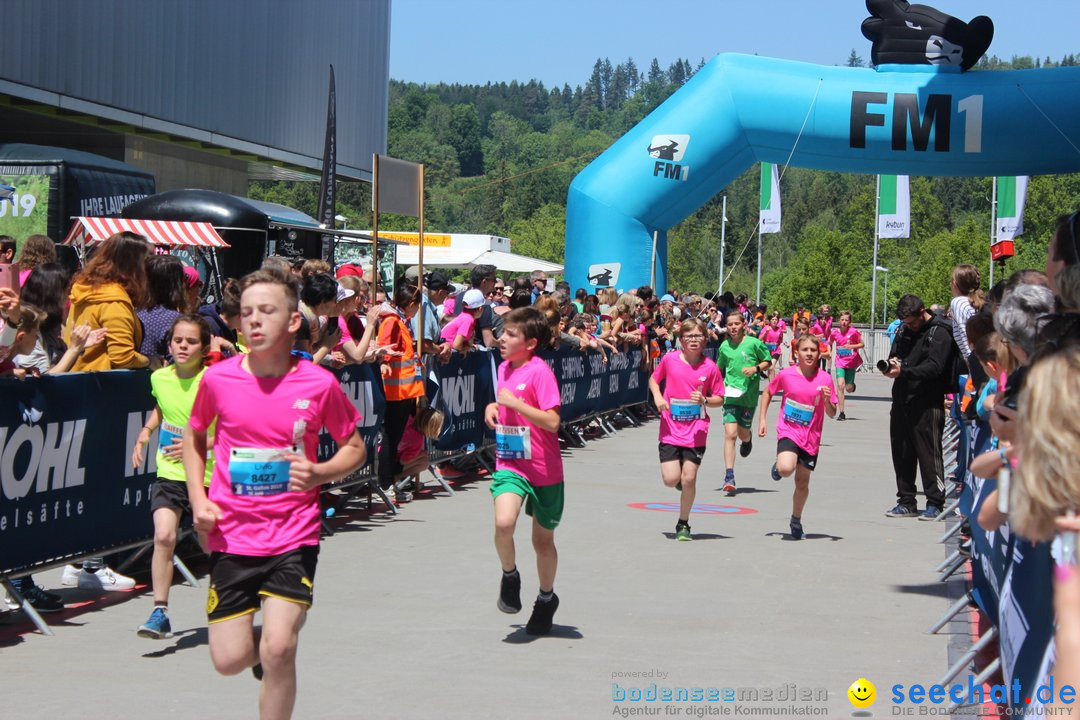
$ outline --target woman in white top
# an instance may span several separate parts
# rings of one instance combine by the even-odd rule
[[[953,298],[950,303],[950,314],[954,338],[966,362],[971,352],[967,337],[966,324],[971,317],[980,310],[985,302],[984,295],[980,288],[980,277],[978,269],[974,266],[969,264],[962,264],[955,267],[952,272],[951,283]]]

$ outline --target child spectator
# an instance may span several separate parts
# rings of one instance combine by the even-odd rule
[[[24,284],[26,279],[37,266],[46,263],[52,263],[57,261],[57,254],[55,244],[50,238],[44,235],[30,235],[25,241],[19,259],[19,281],[20,287]]]
[[[463,309],[452,321],[442,328],[440,336],[443,341],[451,344],[454,350],[463,353],[469,352],[473,347],[476,321],[484,311],[485,302],[483,294],[480,290],[474,288],[465,292],[462,298]]]
[[[149,358],[159,366],[167,355],[168,337],[176,320],[187,306],[188,300],[184,266],[179,259],[171,255],[151,255],[145,260],[148,297],[147,308],[136,310],[143,327],[143,339],[138,351]]]

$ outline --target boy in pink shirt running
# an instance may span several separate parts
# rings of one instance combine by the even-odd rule
[[[312,601],[320,531],[318,486],[340,479],[363,464],[367,452],[356,428],[360,417],[332,374],[289,353],[301,324],[296,287],[281,274],[262,269],[241,279],[241,327],[250,352],[213,365],[204,372],[183,437],[183,461],[195,527],[211,551],[210,584],[207,606],[210,654],[216,671],[229,676],[250,668],[262,681],[259,702],[261,720],[290,718],[296,697],[296,654],[298,635]],[[215,421],[214,442],[215,463],[208,495],[203,485],[208,430]],[[316,462],[319,434],[324,426],[340,447],[327,462]],[[254,628],[254,613],[262,608],[263,627]]]
[[[545,635],[551,631],[553,616],[560,603],[553,588],[557,567],[557,555],[553,533],[561,520],[564,502],[563,468],[558,436],[561,419],[561,394],[554,374],[545,361],[535,355],[536,350],[549,346],[550,330],[546,317],[534,307],[521,307],[504,316],[504,330],[498,341],[503,359],[498,369],[496,402],[489,404],[485,411],[485,423],[496,432],[496,468],[490,488],[494,500],[495,520],[495,545],[503,571],[497,607],[507,614],[521,611],[520,591],[521,579],[516,566],[514,532],[523,504],[526,514],[533,517],[532,536],[539,579],[539,594],[525,629],[528,635]]]
[[[676,540],[687,541],[692,539],[688,520],[696,494],[696,478],[706,447],[710,421],[706,408],[724,405],[724,381],[716,362],[703,356],[706,328],[702,321],[691,318],[682,323],[679,330],[681,351],[668,353],[663,356],[648,383],[654,402],[660,413],[659,449],[661,476],[665,485],[680,490],[680,512],[675,533]],[[666,383],[661,394],[660,382]]]
[[[801,517],[809,492],[810,477],[815,468],[820,447],[824,416],[835,417],[838,398],[829,374],[819,368],[820,349],[817,337],[805,332],[797,341],[798,364],[783,370],[773,378],[761,396],[758,435],[764,437],[767,431],[767,412],[772,396],[784,392],[777,424],[777,457],[771,472],[775,482],[795,474],[795,486],[792,503],[792,513],[789,524],[792,538],[798,540],[804,537]]]

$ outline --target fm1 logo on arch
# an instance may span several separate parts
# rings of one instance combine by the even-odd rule
[[[647,149],[649,156],[657,159],[654,163],[652,173],[654,177],[661,177],[665,179],[684,181],[688,180],[689,166],[680,164],[691,136],[687,134],[664,134],[654,136]]]

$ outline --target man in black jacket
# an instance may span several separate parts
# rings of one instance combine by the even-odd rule
[[[894,379],[890,420],[890,434],[892,457],[896,478],[898,504],[885,514],[889,517],[917,517],[921,520],[934,520],[941,512],[945,503],[942,439],[945,419],[944,397],[951,390],[949,379],[957,350],[949,321],[927,311],[921,299],[914,295],[906,295],[899,300],[897,314],[903,323],[890,352],[887,376]],[[919,515],[916,499],[916,468],[921,476],[926,502],[925,511]]]

